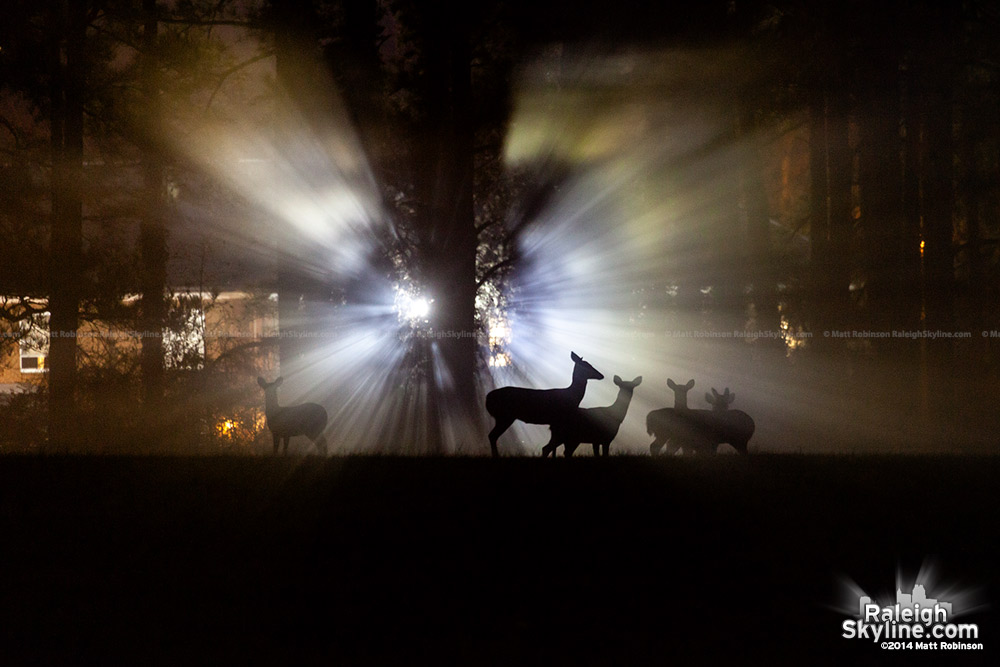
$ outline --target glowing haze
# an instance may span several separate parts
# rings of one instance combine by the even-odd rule
[[[733,407],[753,414],[758,426],[749,450],[830,451],[848,442],[861,449],[902,447],[910,434],[898,432],[900,420],[883,419],[893,405],[868,406],[862,414],[823,388],[833,380],[863,382],[814,354],[806,365],[796,358],[810,353],[809,330],[782,296],[782,285],[770,305],[757,300],[761,285],[746,241],[745,212],[741,210],[739,157],[749,141],[758,146],[778,135],[767,129],[754,135],[736,132],[732,96],[753,80],[754,72],[736,51],[576,53],[553,47],[519,70],[504,157],[509,168],[563,174],[547,204],[519,238],[521,257],[504,313],[484,313],[482,390],[509,384],[538,387],[568,386],[573,349],[608,377],[645,377],[611,451],[637,453],[649,451],[644,417],[649,410],[674,404],[666,380],[696,380],[690,407],[705,409],[704,392],[728,387],[738,395]],[[255,252],[294,258],[306,272],[329,281],[363,283],[362,297],[322,313],[318,344],[299,367],[283,367],[282,401],[314,400],[326,404],[331,417],[328,438],[334,452],[488,452],[480,433],[456,433],[428,383],[444,382],[433,338],[421,329],[437,303],[431,295],[370,263],[380,251],[379,230],[391,220],[346,114],[334,105],[324,123],[307,122],[294,108],[275,105],[263,111],[229,105],[223,118],[198,132],[177,132],[179,146],[188,156],[253,205],[266,224],[232,225],[214,232]],[[548,437],[546,428],[517,425],[501,439],[501,452],[537,454]],[[583,407],[611,404],[617,392],[610,380],[590,383]]]

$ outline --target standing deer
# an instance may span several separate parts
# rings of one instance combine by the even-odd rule
[[[300,435],[304,435],[312,441],[321,455],[327,455],[327,444],[323,433],[328,420],[327,412],[323,407],[315,403],[306,403],[289,406],[278,405],[277,389],[284,380],[281,376],[269,384],[263,377],[258,377],[257,382],[265,393],[265,413],[267,426],[272,431],[274,454],[278,454],[279,444],[283,439],[283,454],[287,455],[290,437]]]
[[[497,440],[517,419],[527,423],[549,425],[563,418],[578,407],[584,395],[587,381],[591,379],[602,380],[604,376],[575,353],[571,351],[571,360],[575,363],[570,386],[566,388],[541,390],[515,387],[502,387],[489,392],[486,397],[485,404],[487,411],[495,420],[495,425],[489,434],[492,456],[499,456]]]
[[[615,402],[611,406],[584,409],[578,408],[572,412],[569,418],[551,425],[552,437],[549,444],[543,448],[543,457],[551,454],[554,458],[557,447],[561,444],[565,445],[564,456],[570,458],[581,443],[592,443],[594,455],[608,456],[610,444],[617,434],[631,401],[634,389],[642,382],[641,375],[630,382],[623,381],[617,374],[612,380],[620,388]]]
[[[647,432],[656,437],[650,446],[650,453],[656,456],[668,441],[670,443],[666,454],[672,454],[682,447],[685,453],[715,453],[719,444],[729,444],[742,454],[746,454],[748,443],[755,430],[755,424],[752,418],[743,411],[727,409],[735,399],[735,394],[730,394],[728,387],[721,396],[713,387],[712,394],[706,393],[706,400],[713,406],[713,410],[692,410],[687,407],[687,393],[695,385],[693,380],[682,386],[676,385],[672,380],[668,380],[668,385],[675,393],[675,407],[655,410],[647,414]]]

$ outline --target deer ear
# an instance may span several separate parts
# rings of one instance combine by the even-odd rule
[[[276,387],[281,385],[283,381],[283,377],[280,377],[280,376],[275,380],[274,385]]]
[[[258,384],[261,388],[265,388],[267,384],[265,380],[262,376],[258,376],[257,378],[257,382]]]
[[[571,351],[571,359],[574,363],[578,363],[582,361],[582,358],[577,355],[576,353]]]
[[[676,383],[671,379],[669,378],[668,377],[667,384],[670,389],[676,389],[677,387]]]
[[[637,386],[641,384],[642,380],[642,376],[637,376],[633,381],[633,385]]]
[[[693,387],[695,383],[694,379],[692,379],[685,385],[688,390],[692,388]]]
[[[622,380],[619,375],[615,375],[613,378],[614,385],[621,386],[622,382]]]
[[[712,405],[715,405],[715,398],[708,392],[705,393],[705,398],[708,403]]]
[[[731,394],[730,394],[728,398],[728,403],[731,403],[735,401],[736,396],[735,392]]]

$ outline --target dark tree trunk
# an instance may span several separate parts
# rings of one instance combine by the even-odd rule
[[[895,308],[903,287],[901,283],[905,234],[902,215],[902,147],[899,134],[900,117],[898,65],[892,52],[880,54],[867,83],[865,97],[859,113],[860,204],[862,243],[862,262],[866,284],[866,316],[873,327],[884,329],[888,323],[887,318],[896,318]]]
[[[68,449],[74,442],[77,345],[76,335],[79,322],[79,311],[82,243],[83,111],[84,70],[83,66],[86,19],[84,2],[54,3],[53,29],[55,34],[51,94],[51,136],[53,167],[52,182],[52,218],[49,304],[51,333],[49,367],[50,442],[57,449]]]
[[[954,297],[955,279],[954,222],[955,200],[955,75],[957,70],[954,58],[955,34],[962,5],[946,4],[932,12],[939,44],[933,60],[926,59],[919,63],[918,76],[922,123],[923,157],[921,210],[923,251],[923,300],[922,323],[927,330],[951,331],[955,323]],[[932,393],[928,416],[933,429],[932,437],[939,441],[949,438],[948,424],[952,424],[957,399],[966,400],[955,395],[956,390],[953,345],[943,340],[934,344],[925,344],[926,355],[927,383]]]
[[[777,286],[778,278],[771,246],[770,213],[764,177],[764,167],[761,148],[761,141],[751,105],[744,101],[738,131],[738,137],[743,228],[742,233],[731,236],[738,241],[744,239],[740,245],[749,250],[749,261],[740,262],[750,270],[746,277],[752,284],[759,328],[773,331],[779,329],[779,317],[777,303]],[[746,250],[732,256],[729,261],[737,260],[740,254],[747,256]],[[737,293],[742,293],[741,285],[737,284]]]
[[[311,129],[318,126],[315,80],[315,55],[307,48],[314,43],[310,36],[313,12],[312,3],[308,0],[273,0],[271,4],[271,16],[275,40],[276,62],[276,76],[285,98],[285,104],[299,112]],[[284,234],[278,240],[277,257],[279,344],[279,364],[281,374],[292,374],[302,368],[307,351],[306,338],[303,334],[308,324],[307,300],[311,292],[304,254],[307,245],[279,221]],[[303,130],[300,119],[293,117],[284,120],[278,132],[287,131],[286,135],[276,136],[276,141],[292,150],[301,137],[296,133]]]
[[[816,96],[809,109],[810,221],[811,260],[813,289],[818,292],[823,292],[826,275],[822,264],[828,256],[830,232],[827,161],[828,154],[826,96],[821,94]]]
[[[993,143],[990,138],[993,105],[983,104],[989,98],[990,92],[967,75],[959,105],[961,113],[959,134],[960,140],[957,148],[961,172],[958,181],[958,195],[961,199],[965,222],[963,232],[962,265],[962,279],[968,290],[978,317],[982,315],[981,309],[985,288],[985,264],[983,256],[983,229],[987,219],[989,196],[993,175],[990,170],[990,161],[987,156],[988,147]]]
[[[903,97],[901,114],[904,132],[900,214],[901,234],[901,245],[899,274],[902,287],[899,304],[907,313],[905,325],[914,326],[919,323],[920,316],[922,255],[920,244],[922,232],[921,227],[920,175],[922,171],[922,125],[915,87],[908,71],[903,80]]]
[[[158,26],[156,0],[143,0],[143,40],[142,87],[146,106],[146,124],[139,142],[143,152],[143,169],[145,196],[145,205],[140,225],[141,281],[142,298],[140,327],[143,332],[140,357],[143,405],[147,424],[154,424],[161,420],[164,391],[164,348],[162,336],[167,306],[165,299],[167,252],[164,218],[165,191],[163,158],[161,152],[162,144],[156,138],[160,128],[159,74],[156,53]]]
[[[477,239],[474,222],[473,197],[473,133],[471,87],[471,55],[465,32],[432,13],[427,17],[428,109],[431,142],[424,147],[434,156],[433,167],[424,176],[425,199],[430,200],[428,246],[425,253],[426,271],[435,303],[433,323],[437,336],[434,346],[445,373],[435,373],[432,410],[441,421],[451,424],[457,437],[473,439],[479,431],[475,427],[480,409],[476,382],[478,349],[476,322],[476,261]]]
[[[829,236],[830,260],[828,268],[830,284],[837,302],[846,303],[850,288],[852,267],[851,254],[854,232],[852,209],[853,153],[849,139],[850,111],[845,92],[832,96],[828,121],[828,194],[830,210],[829,217]]]
[[[447,320],[443,325],[463,335],[448,340],[442,349],[443,355],[454,380],[454,395],[460,413],[457,417],[463,427],[472,427],[481,408],[477,396],[478,333],[476,319],[476,263],[478,239],[475,228],[473,191],[474,149],[471,90],[471,53],[465,36],[458,36],[453,47],[451,68],[454,94],[454,109],[450,182],[455,204],[449,226],[450,239],[442,250],[443,254],[451,257],[447,300],[455,306],[448,309]],[[471,429],[468,437],[473,437],[476,431]]]
[[[369,152],[382,142],[376,133],[384,130],[383,97],[381,65],[378,49],[379,9],[377,0],[354,0],[343,3],[343,24],[337,44],[327,56],[332,66],[350,117]]]
[[[813,172],[811,176],[812,246],[811,259],[813,270],[813,282],[818,301],[827,309],[828,325],[832,328],[845,327],[849,292],[851,267],[850,251],[853,228],[851,212],[852,154],[849,142],[849,109],[845,98],[846,92],[819,94],[811,107],[811,152],[810,165]]]
[[[952,83],[942,77],[934,88],[925,92],[924,103],[924,142],[925,158],[923,206],[924,280],[927,308],[927,324],[934,327],[948,329],[953,316],[954,261],[953,237],[954,233],[954,153]]]

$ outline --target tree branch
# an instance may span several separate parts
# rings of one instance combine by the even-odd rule
[[[0,319],[10,323],[16,323],[29,319],[32,315],[43,313],[47,311],[48,307],[47,303],[43,304],[29,297],[15,297],[11,299],[7,297],[0,297]],[[15,310],[19,310],[22,312],[15,314]]]
[[[476,284],[476,291],[478,292],[486,282],[504,268],[515,263],[515,258],[511,256],[498,262],[485,271]]]
[[[206,366],[213,367],[220,362],[227,358],[236,354],[256,348],[268,347],[277,345],[278,341],[277,337],[267,337],[263,339],[240,344],[223,352],[212,360],[206,363]]]
[[[498,224],[501,222],[499,219],[492,219],[475,226],[474,229],[475,233],[478,234],[482,232],[482,231]]]
[[[0,117],[0,125],[7,129],[14,139],[15,145],[15,149],[19,150],[23,147],[21,139],[15,127],[4,117]]]
[[[170,24],[178,24],[194,26],[226,26],[252,28],[253,29],[262,27],[259,22],[245,20],[229,19],[191,19],[168,17],[160,17],[158,22]]]
[[[112,40],[128,47],[138,52],[141,52],[141,48],[135,43],[129,40],[125,37],[115,32],[104,28],[98,24],[95,24],[90,27],[96,32],[107,36]]]
[[[206,112],[211,106],[215,97],[228,77],[242,69],[262,60],[269,58],[275,55],[273,51],[265,51],[243,62],[237,64],[222,73],[207,102],[205,108]]]

